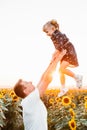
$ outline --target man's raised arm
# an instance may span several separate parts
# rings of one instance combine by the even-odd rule
[[[39,82],[37,85],[37,87],[39,90],[40,96],[42,96],[50,83],[51,83],[52,79],[53,72],[55,71],[57,64],[62,58],[65,54],[66,52],[66,50],[63,50],[63,51],[59,53],[59,51],[54,52],[52,59],[50,63],[44,73],[43,73]]]

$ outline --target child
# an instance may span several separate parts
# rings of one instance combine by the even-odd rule
[[[75,79],[76,83],[76,85],[79,89],[82,85],[82,77],[81,75],[77,75],[73,73],[73,72],[66,68],[69,67],[75,67],[79,66],[77,56],[75,49],[73,45],[69,40],[65,34],[61,33],[61,31],[59,29],[59,25],[56,20],[50,20],[52,21],[48,21],[43,27],[43,31],[49,36],[50,36],[51,39],[54,45],[55,49],[59,51],[60,53],[64,48],[66,51],[66,53],[60,61],[60,67],[59,69],[60,75],[61,89],[59,95],[58,95],[59,97],[64,95],[68,90],[69,89],[65,88],[65,75],[67,75]]]

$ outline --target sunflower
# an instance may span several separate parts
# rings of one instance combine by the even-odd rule
[[[62,104],[65,106],[67,106],[71,104],[71,98],[67,96],[64,96],[62,99]]]
[[[76,123],[73,117],[69,122],[69,126],[71,130],[76,130]]]
[[[85,105],[85,109],[87,109],[87,100],[84,105]]]
[[[13,97],[13,102],[15,102],[19,101],[19,97],[15,95]]]
[[[3,98],[3,94],[0,94],[0,99]]]
[[[87,96],[86,97],[85,95],[84,100],[87,101]]]
[[[69,110],[71,116],[74,117],[75,117],[75,113],[71,107]]]
[[[72,108],[76,108],[76,104],[72,102],[71,105]]]
[[[6,89],[2,89],[1,92],[1,94],[5,95],[7,92],[7,90]]]
[[[50,104],[53,104],[54,103],[54,99],[52,98],[50,98],[49,101]]]
[[[60,98],[56,97],[55,100],[57,104],[60,100]]]
[[[12,98],[15,94],[13,90],[9,93],[9,94]]]

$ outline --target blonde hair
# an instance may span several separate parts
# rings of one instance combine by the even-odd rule
[[[49,21],[43,26],[43,31],[45,32],[47,26],[54,26],[56,30],[57,28],[59,31],[59,25],[56,20],[53,19]]]

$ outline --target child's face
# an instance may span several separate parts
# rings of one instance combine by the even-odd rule
[[[45,26],[44,30],[46,31],[44,31],[48,36],[52,36],[53,32],[56,30],[54,26]]]

